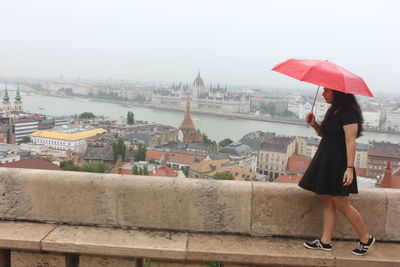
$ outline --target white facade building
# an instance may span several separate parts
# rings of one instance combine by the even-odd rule
[[[330,104],[321,102],[316,102],[313,111],[313,113],[317,121],[320,122],[323,120],[326,112],[330,106]],[[294,114],[297,114],[299,119],[304,119],[308,113],[310,113],[312,108],[312,104],[310,103],[307,103],[303,104],[298,104],[298,109],[297,107],[298,112]],[[297,110],[296,109],[295,104],[291,104],[288,109],[293,112]]]
[[[370,111],[362,111],[362,113],[364,120],[364,125],[367,127],[379,127],[381,114],[380,112]]]
[[[398,111],[392,111],[387,113],[386,122],[386,129],[389,129],[400,130],[400,110],[396,110]]]
[[[15,141],[17,142],[22,140],[23,137],[33,133],[39,130],[39,122],[44,118],[27,118],[25,119],[17,119],[14,124]]]
[[[250,113],[250,98],[248,94],[241,92],[227,92],[226,87],[224,89],[218,85],[215,89],[211,85],[210,88],[206,88],[202,79],[199,73],[192,86],[173,86],[172,89],[156,90],[152,92],[152,104],[158,106],[173,108],[184,109],[188,97],[190,97],[190,105],[192,110],[227,113]]]
[[[45,145],[49,148],[60,150],[68,151],[68,150],[83,154],[86,151],[87,145],[86,139],[102,133],[107,132],[103,128],[91,129],[76,127],[72,127],[68,128],[66,127],[62,128],[53,129],[50,131],[43,131],[43,130],[35,132],[30,135],[32,143],[37,144],[41,144]]]

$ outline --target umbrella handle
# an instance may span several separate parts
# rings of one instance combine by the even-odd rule
[[[316,100],[320,86],[318,86],[318,88],[313,102],[311,112],[313,115],[313,110]]]

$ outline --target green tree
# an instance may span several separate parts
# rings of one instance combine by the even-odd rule
[[[126,146],[124,142],[123,138],[118,138],[117,142],[114,142],[113,145],[113,149],[114,163],[116,162],[119,155],[123,156],[122,157],[122,161],[124,161],[125,160]]]
[[[83,112],[85,113],[81,113],[79,116],[79,118],[93,118],[96,116],[91,112]]]
[[[23,138],[19,141],[17,143],[18,145],[22,143],[29,143],[31,140],[32,139],[28,136],[23,136]]]
[[[84,172],[102,173],[104,173],[109,170],[108,169],[107,166],[103,163],[98,162],[94,162],[92,163],[86,164],[79,168],[79,171]]]
[[[232,141],[234,140],[228,139],[230,138],[226,138],[224,139],[218,143],[220,145],[218,146],[224,147],[234,142]]]
[[[134,175],[138,175],[139,174],[138,167],[139,166],[135,165],[132,167],[132,171]]]
[[[146,147],[144,145],[140,144],[138,147],[138,149],[135,154],[135,161],[144,161],[146,158]]]
[[[64,161],[60,162],[60,167],[62,170],[69,171],[79,171],[79,166],[75,165],[72,160],[66,160],[68,161]]]
[[[213,141],[212,140],[208,138],[207,134],[203,133],[202,135],[203,141],[204,144],[208,145],[212,145],[213,143]]]
[[[213,175],[213,179],[220,180],[234,180],[234,176],[230,173],[226,172],[220,172],[218,173],[217,173]]]
[[[146,164],[143,168],[143,175],[146,175],[147,177],[148,173],[148,168]]]
[[[133,125],[134,123],[134,116],[133,112],[129,111],[128,110],[127,117],[127,124],[129,125]]]

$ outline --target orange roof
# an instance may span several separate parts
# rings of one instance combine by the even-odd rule
[[[190,165],[194,163],[195,161],[196,155],[194,154],[190,153],[178,152],[172,151],[174,152],[167,152],[165,155],[165,162],[173,162],[186,165]],[[197,156],[203,157],[203,160],[206,156],[207,155],[203,155],[197,154]]]
[[[239,180],[243,181],[248,180],[256,180],[256,177],[260,174],[258,173],[250,170],[246,168],[243,168],[238,165],[231,165],[227,166],[222,166],[209,174],[207,175],[211,177],[217,173],[225,172],[229,172],[233,175],[235,180]]]
[[[184,119],[181,124],[179,128],[182,129],[195,129],[195,127],[190,115],[191,114],[185,114]]]
[[[300,181],[302,177],[298,176],[290,176],[286,175],[282,175],[280,176],[273,181],[273,182],[286,183],[299,183],[299,181]]]
[[[172,177],[176,177],[176,174],[173,168],[169,168],[165,166],[162,166],[155,170],[155,173],[151,172],[149,172],[149,176],[155,176]]]
[[[60,170],[62,169],[55,164],[54,164],[42,159],[38,158],[31,158],[27,159],[13,162],[9,162],[4,164],[0,164],[0,167],[17,168],[33,169],[52,170]]]
[[[229,159],[224,159],[220,160],[205,160],[198,162],[193,163],[190,168],[192,170],[196,172],[200,172],[205,173],[213,171],[212,167],[216,168],[216,169],[220,168],[223,163],[225,163],[229,162]]]
[[[392,172],[390,164],[390,160],[389,162],[388,160],[386,169],[384,175],[384,176],[380,184],[379,183],[379,187],[386,188],[395,188],[400,189],[400,176],[396,175],[393,175]]]
[[[366,177],[366,168],[356,168],[356,172],[357,176]]]
[[[305,171],[308,167],[312,159],[312,158],[307,157],[305,156],[301,156],[294,154],[288,159],[288,161],[286,170],[287,172],[304,173]]]
[[[119,174],[128,175],[132,174],[132,170],[130,169],[119,168],[118,173]]]
[[[166,152],[162,151],[152,150],[146,150],[146,158],[148,159],[152,159],[159,160],[164,156]]]

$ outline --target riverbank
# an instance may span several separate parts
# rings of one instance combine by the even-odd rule
[[[213,115],[223,117],[230,119],[241,119],[259,121],[272,122],[285,124],[300,125],[307,126],[304,120],[300,119],[286,118],[280,118],[278,119],[263,115],[248,114],[232,113],[220,113],[216,112],[206,111],[191,109],[190,113],[197,114],[202,114]],[[396,134],[400,135],[400,131],[386,130],[371,128],[364,127],[364,131],[366,132],[383,133]],[[165,110],[170,110],[179,111],[183,112],[183,109],[176,108],[172,107],[162,107],[151,105],[134,105],[146,108]]]
[[[273,118],[269,116],[252,114],[228,113],[204,111],[202,110],[191,109],[191,114],[201,114],[215,116],[219,117],[223,117],[229,120],[247,120],[278,123],[282,124],[297,125],[307,126],[303,119],[285,118]],[[137,107],[155,110],[166,110],[184,113],[184,109],[173,107],[165,107],[157,106],[149,104],[144,104],[134,103],[132,107],[126,107],[126,105],[130,102],[105,99],[94,98],[87,96],[70,96],[55,94],[49,94],[43,93],[43,95],[52,97],[67,98],[71,99],[80,98],[88,99],[93,102],[104,103],[116,104],[127,108],[133,108]],[[364,132],[378,133],[389,134],[393,134],[400,135],[400,131],[385,130],[372,128],[364,128]]]

